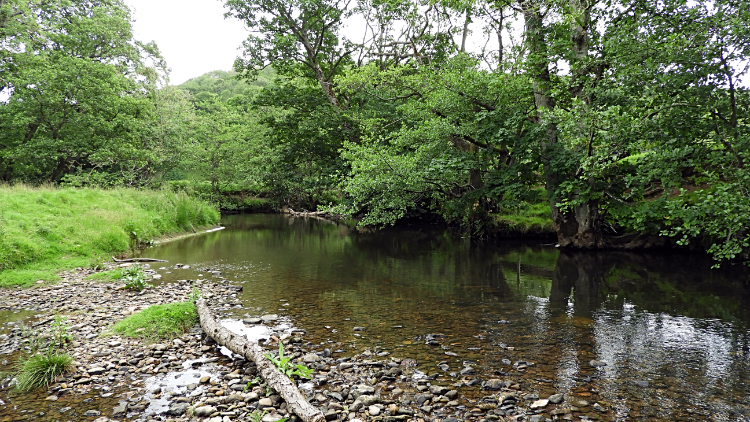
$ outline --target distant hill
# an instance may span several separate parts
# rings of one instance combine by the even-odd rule
[[[264,87],[272,85],[276,73],[270,67],[263,70],[260,74],[257,79],[249,83],[244,80],[238,80],[236,77],[237,73],[233,71],[226,71],[218,70],[212,71],[187,81],[177,87],[190,92],[193,97],[196,101],[204,101],[216,96],[222,101],[227,101],[231,98],[238,95],[252,95],[256,92]]]

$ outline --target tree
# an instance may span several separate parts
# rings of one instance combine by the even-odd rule
[[[138,43],[132,39],[129,10],[120,2],[42,2],[21,6],[11,3],[10,9],[28,14],[26,32],[6,33],[3,41],[6,57],[4,62],[3,87],[9,98],[0,108],[0,177],[4,180],[16,179],[57,182],[65,175],[82,168],[101,167],[115,162],[122,163],[137,148],[146,119],[151,111],[148,96],[155,86],[158,70],[148,64],[163,66],[155,45]]]

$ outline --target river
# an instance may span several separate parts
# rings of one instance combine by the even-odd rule
[[[468,364],[479,369],[478,379],[508,379],[543,397],[556,393],[606,404],[610,411],[605,419],[656,421],[750,421],[750,293],[747,270],[729,265],[720,270],[711,270],[711,261],[702,255],[669,253],[569,252],[538,242],[482,241],[433,227],[415,226],[360,231],[345,222],[256,214],[227,216],[222,220],[227,229],[155,246],[142,254],[171,261],[159,271],[163,283],[181,279],[210,277],[206,269],[217,270],[233,284],[242,285],[243,306],[229,312],[240,319],[272,313],[308,332],[306,338],[341,356],[369,350],[417,360],[420,370],[455,383],[472,379],[458,374]],[[190,270],[172,269],[177,262],[192,265]],[[477,384],[465,394],[485,395]]]

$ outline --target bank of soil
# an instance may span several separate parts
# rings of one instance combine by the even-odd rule
[[[61,377],[47,389],[23,395],[13,392],[11,378],[5,375],[0,386],[0,422],[23,421],[92,420],[98,422],[114,420],[167,421],[208,420],[212,422],[246,421],[262,415],[262,421],[297,420],[277,394],[258,383],[256,365],[220,347],[197,325],[178,339],[153,344],[107,333],[113,323],[152,305],[188,300],[192,291],[198,287],[216,314],[243,306],[236,297],[240,288],[224,282],[218,272],[211,274],[212,279],[184,280],[136,292],[121,289],[123,284],[83,280],[92,270],[80,269],[61,274],[62,282],[26,290],[1,290],[0,314],[34,311],[26,323],[40,328],[52,323],[54,314],[65,316],[74,339],[68,351],[75,359],[75,371]],[[547,397],[524,393],[518,377],[479,379],[476,371],[468,364],[449,382],[420,371],[420,363],[384,352],[362,351],[352,354],[310,342],[303,329],[277,323],[277,315],[261,315],[233,323],[249,331],[266,329],[261,345],[277,352],[279,340],[293,360],[314,369],[312,380],[300,380],[299,388],[309,401],[323,411],[327,420],[376,421],[489,421],[524,420],[528,421],[610,419],[608,409],[599,404],[557,394]],[[19,347],[26,332],[19,321],[10,321],[0,326],[0,370],[8,370],[19,355]],[[532,362],[516,362],[515,367],[521,374]],[[187,266],[173,265],[175,271]]]

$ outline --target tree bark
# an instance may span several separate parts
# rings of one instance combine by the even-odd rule
[[[548,193],[554,226],[558,237],[558,242],[562,247],[599,248],[605,246],[601,228],[601,221],[597,202],[589,201],[577,206],[566,212],[562,212],[557,205],[558,200],[556,193],[561,183],[568,175],[560,173],[559,169],[553,168],[552,163],[557,148],[559,131],[555,122],[546,122],[546,137],[541,143],[541,154],[546,187]],[[533,80],[535,103],[537,110],[537,120],[540,124],[545,121],[545,115],[556,107],[552,92],[551,79],[549,69],[550,62],[541,7],[544,1],[536,0],[528,0],[520,3],[524,16],[526,41],[529,52],[528,62]],[[573,50],[576,60],[582,59],[588,53],[588,37],[585,27],[576,24],[573,28]],[[573,94],[582,96],[582,91]]]
[[[213,316],[207,306],[204,298],[200,298],[196,303],[201,325],[205,332],[221,345],[255,363],[261,376],[285,400],[290,410],[306,422],[325,422],[325,416],[321,411],[310,404],[300,392],[292,381],[285,375],[278,371],[274,365],[265,357],[267,351],[243,336],[238,336],[222,326]]]

